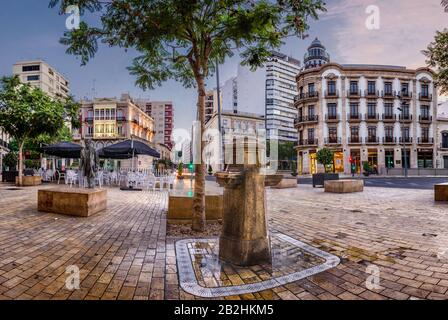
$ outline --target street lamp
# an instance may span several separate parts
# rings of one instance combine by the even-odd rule
[[[404,87],[401,91],[401,93],[397,94],[397,96],[400,101],[400,107],[398,107],[398,109],[401,113],[401,122],[402,128],[401,133],[403,142],[404,162],[404,176],[407,177],[408,175],[408,168],[407,157],[406,144],[406,140],[404,136],[404,108],[406,104],[403,100],[403,96],[406,91]]]

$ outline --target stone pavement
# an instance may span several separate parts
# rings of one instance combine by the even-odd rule
[[[109,188],[108,210],[88,218],[79,218],[37,212],[36,208],[37,186],[14,191],[11,185],[0,184],[0,299],[198,299],[179,288],[174,244],[177,239],[166,236],[166,212],[167,194],[162,192],[124,192]],[[368,188],[362,193],[340,195],[323,193],[323,190],[302,185],[295,189],[268,190],[269,221],[272,228],[342,258],[337,267],[307,278],[269,290],[225,298],[232,299],[448,299],[448,204],[434,204],[432,190],[415,190]],[[81,270],[80,290],[69,291],[66,287],[66,266],[75,265]],[[223,277],[234,284],[242,284],[250,272],[240,268],[236,271],[223,271]],[[379,270],[379,289],[366,284],[374,283],[372,275]]]

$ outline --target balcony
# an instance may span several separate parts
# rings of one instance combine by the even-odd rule
[[[326,114],[326,117],[325,118],[326,122],[339,122],[340,120],[340,115],[338,114]]]
[[[362,121],[362,115],[359,113],[355,113],[357,114],[347,114],[347,121],[352,122],[358,122]]]
[[[434,138],[426,137],[419,137],[418,140],[418,144],[422,144],[431,145],[434,143]]]
[[[362,98],[362,91],[360,90],[352,91],[348,90],[350,91],[347,91],[347,98],[357,99]]]
[[[317,91],[313,91],[313,92],[302,93],[294,97],[294,102],[303,102],[308,101],[317,100],[319,96],[319,94]]]
[[[116,120],[118,121],[116,122],[121,122],[126,121],[126,117],[122,116],[117,116]]]
[[[412,122],[413,116],[409,114],[400,114],[399,117],[399,121],[408,122]]]
[[[362,138],[361,138],[358,136],[350,136],[352,137],[348,137],[348,144],[362,144]]]
[[[366,138],[365,141],[366,144],[379,144],[379,137],[375,136],[370,136]]]
[[[380,97],[380,94],[379,90],[371,91],[370,91],[366,89],[364,92],[364,97],[366,98],[375,99]]]
[[[303,139],[298,141],[297,146],[317,146],[318,144],[318,139]]]
[[[422,123],[431,123],[432,121],[432,116],[426,115],[420,115],[419,118],[419,122]]]
[[[374,122],[379,121],[379,114],[377,113],[367,113],[366,115],[365,113],[364,120],[367,122]]]
[[[422,101],[432,101],[433,96],[431,95],[433,94],[426,94],[420,93],[419,96],[419,100]]]
[[[383,144],[391,145],[395,145],[397,141],[397,138],[392,136],[385,136],[384,138],[383,136],[382,142],[383,140]]]
[[[396,96],[396,91],[382,91],[381,93],[381,97],[384,99],[394,99]]]
[[[411,143],[413,142],[413,138],[411,137],[400,137],[399,141],[401,145],[402,144],[404,143],[408,144],[406,143]]]
[[[443,141],[440,145],[440,150],[448,150],[448,143],[443,143]]]
[[[84,121],[88,123],[93,123],[94,119],[93,117],[86,117],[85,116]]]
[[[336,137],[338,138],[332,137],[327,137],[326,139],[325,137],[325,141],[324,139],[326,145],[340,145],[341,143],[341,137]]]
[[[339,90],[334,91],[330,91],[326,90],[324,92],[324,97],[327,99],[335,99],[339,98]]]
[[[385,122],[395,122],[397,118],[395,114],[384,114],[383,112],[382,117],[382,121]]]
[[[313,123],[318,122],[319,117],[317,116],[319,115],[310,115],[306,116],[299,116],[298,118],[294,119],[294,122],[295,126],[307,123]]]
[[[408,100],[412,99],[413,95],[413,93],[408,91],[404,92],[401,92],[401,96],[403,100],[404,99]]]

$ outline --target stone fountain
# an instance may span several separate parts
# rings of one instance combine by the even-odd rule
[[[269,232],[266,216],[266,208],[265,187],[277,185],[282,180],[283,176],[279,174],[265,175],[262,171],[261,159],[265,157],[265,146],[247,141],[237,144],[234,140],[233,144],[226,145],[226,150],[233,150],[233,158],[226,171],[216,173],[217,181],[224,188],[223,203],[223,227],[219,242],[219,258],[236,265],[245,266],[266,263],[271,263],[271,256]],[[235,160],[240,156],[239,163]]]

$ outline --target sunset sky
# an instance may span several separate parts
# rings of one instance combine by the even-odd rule
[[[118,96],[123,92],[128,92],[135,98],[149,98],[155,100],[173,100],[175,108],[175,127],[189,128],[195,115],[196,92],[192,89],[185,89],[178,83],[171,81],[152,91],[144,92],[134,86],[135,79],[129,75],[126,68],[137,53],[130,51],[126,53],[120,49],[101,47],[95,58],[86,67],[81,67],[75,57],[65,54],[65,48],[57,42],[65,30],[65,16],[59,16],[56,9],[48,9],[48,0],[15,0],[2,3],[0,14],[0,41],[2,45],[0,56],[0,75],[11,75],[13,65],[17,60],[43,59],[67,76],[71,84],[71,91],[77,98],[92,97],[93,82],[98,97],[109,97]],[[448,27],[448,13],[444,12],[439,0],[329,0],[327,4],[328,12],[322,15],[318,21],[312,23],[308,39],[303,40],[289,38],[280,51],[302,60],[304,52],[311,41],[317,36],[327,48],[333,62],[344,63],[364,63],[402,65],[411,68],[425,66],[425,57],[420,53],[432,40],[436,31]],[[369,5],[376,5],[380,11],[380,30],[370,30],[364,25],[368,15],[365,11]],[[235,74],[239,59],[237,55],[220,67],[222,82]],[[213,77],[207,82],[210,88],[215,87],[216,81]]]

